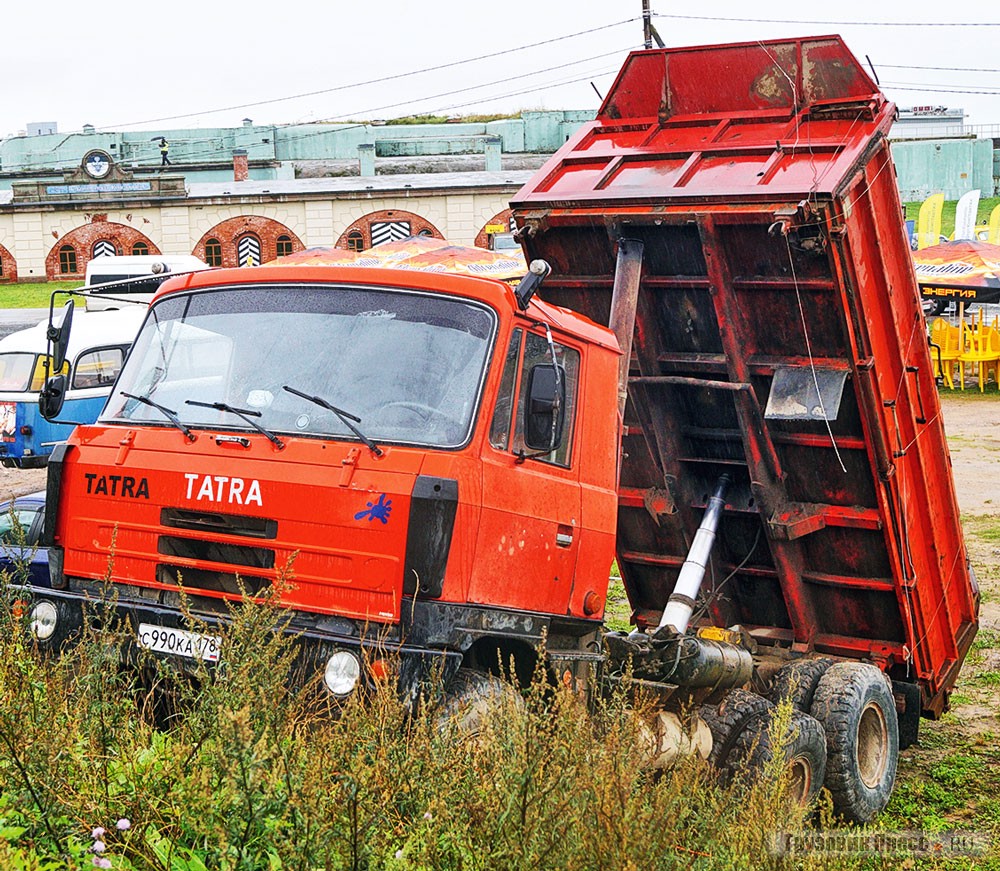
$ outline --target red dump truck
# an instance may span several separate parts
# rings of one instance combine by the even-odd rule
[[[50,459],[47,503],[52,590],[31,590],[30,629],[41,648],[72,644],[90,607],[113,606],[137,647],[178,662],[225,660],[226,602],[278,588],[304,676],[339,698],[390,672],[404,698],[414,698],[437,675],[447,705],[511,690],[498,676],[527,681],[541,656],[553,681],[606,688],[625,676],[663,704],[649,725],[651,763],[699,750],[723,769],[751,768],[781,750],[803,801],[825,784],[846,819],[869,820],[889,801],[899,749],[915,740],[920,716],[940,716],[977,627],[978,593],[964,547],[934,376],[886,137],[895,112],[837,36],[632,53],[598,113],[518,192],[512,207],[531,271],[520,283],[436,272],[279,262],[256,269],[206,271],[168,281],[157,295],[99,422],[81,427]],[[615,557],[632,606],[632,632],[604,631],[608,573]],[[795,708],[787,743],[770,741],[770,710],[786,696]],[[62,385],[56,375],[46,392],[47,411],[57,412]],[[52,327],[56,356],[66,331]]]

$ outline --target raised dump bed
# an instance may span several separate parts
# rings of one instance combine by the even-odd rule
[[[656,627],[716,482],[727,471],[733,480],[696,615],[702,623],[747,628],[761,649],[872,661],[893,678],[900,711],[915,681],[925,717],[940,715],[977,628],[978,594],[963,542],[941,413],[887,136],[896,111],[837,36],[631,53],[593,122],[583,127],[522,189],[512,204],[529,259],[544,258],[554,270],[540,292],[546,299],[608,324],[619,239],[642,242],[642,270],[628,392],[619,501],[618,559],[638,627]]]

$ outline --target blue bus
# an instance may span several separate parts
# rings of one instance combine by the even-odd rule
[[[54,446],[67,437],[76,423],[93,423],[102,409],[146,312],[146,306],[128,306],[120,310],[78,313],[75,317],[64,372],[69,376],[66,401],[58,420],[50,422],[41,417],[37,398],[46,378],[46,323],[13,333],[0,341],[0,463],[8,467],[27,467],[44,465]]]

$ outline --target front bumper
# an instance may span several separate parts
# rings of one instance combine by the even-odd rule
[[[16,592],[25,614],[39,601],[51,602],[57,613],[53,633],[45,640],[32,639],[42,654],[54,654],[71,648],[91,634],[119,647],[123,664],[136,666],[152,657],[169,663],[176,669],[192,673],[226,665],[228,652],[238,651],[242,644],[229,642],[235,632],[283,633],[293,645],[294,655],[286,682],[291,688],[314,684],[322,689],[322,678],[328,660],[337,651],[350,651],[361,662],[361,677],[357,688],[371,688],[385,679],[394,679],[398,695],[405,704],[414,705],[421,695],[446,682],[460,666],[462,653],[402,643],[396,628],[370,629],[354,621],[322,615],[291,614],[273,608],[274,624],[254,618],[252,628],[241,626],[228,609],[216,613],[176,607],[139,598],[145,592],[133,587],[109,587],[83,582],[66,590],[19,587]],[[146,650],[137,643],[140,624],[222,637],[222,652],[217,663]]]

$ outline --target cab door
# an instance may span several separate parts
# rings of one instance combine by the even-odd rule
[[[502,381],[483,457],[483,507],[475,565],[470,583],[469,601],[524,610],[561,614],[567,613],[578,555],[581,512],[581,488],[573,451],[581,362],[581,350],[554,340],[544,330],[516,328],[508,345]],[[529,446],[533,438],[525,433],[528,392],[535,368],[547,368],[551,374],[553,363],[565,388],[562,431],[554,450],[542,452]]]

